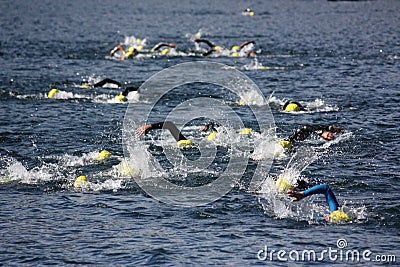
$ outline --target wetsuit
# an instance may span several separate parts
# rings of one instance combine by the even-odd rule
[[[195,39],[194,42],[199,43],[203,43],[207,44],[210,48],[210,49],[202,54],[203,56],[207,56],[214,52],[215,50],[216,52],[215,48],[216,46],[209,41],[205,39]]]
[[[307,197],[316,194],[324,194],[327,202],[329,206],[330,212],[333,212],[339,209],[339,205],[333,192],[327,184],[321,184],[323,185],[318,185],[311,188],[305,191],[304,192],[304,197]]]
[[[174,138],[177,142],[183,140],[188,140],[178,129],[174,123],[170,121],[164,121],[166,122],[161,122],[153,124],[151,124],[151,129],[147,130],[146,133],[146,135],[148,131],[154,129],[168,129]]]
[[[114,80],[107,78],[106,78],[101,81],[94,84],[93,87],[95,88],[99,87],[103,87],[104,85],[108,83],[110,84],[114,84],[118,86],[119,87],[121,87],[121,83],[118,82]]]
[[[137,91],[139,92],[139,88],[137,87],[127,87],[121,94],[126,97],[130,92]]]
[[[321,135],[324,131],[339,132],[341,131],[341,129],[336,127],[323,125],[306,125],[301,128],[297,129],[295,133],[290,136],[289,136],[287,140],[291,142],[297,142],[305,140],[307,138],[313,133],[318,134],[316,135]]]

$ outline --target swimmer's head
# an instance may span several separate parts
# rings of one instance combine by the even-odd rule
[[[87,187],[89,185],[89,181],[87,177],[85,176],[81,176],[77,177],[74,183],[74,187],[77,188]]]
[[[182,149],[189,148],[194,144],[189,140],[181,140],[177,142],[177,146]]]
[[[290,141],[285,140],[281,140],[280,142],[279,140],[279,144],[284,148],[287,149],[291,149],[292,147],[292,145]]]
[[[216,46],[215,45],[214,50],[219,52],[222,51],[222,47],[220,46]]]
[[[244,135],[248,135],[252,133],[253,129],[251,128],[244,128],[246,129],[242,129],[239,133],[239,134]]]
[[[111,157],[111,153],[110,152],[106,150],[102,150],[99,154],[97,160],[101,161],[106,160],[107,160]]]
[[[48,94],[48,98],[54,98],[55,96],[59,91],[59,90],[55,88],[51,90],[50,90]]]
[[[126,97],[123,93],[122,91],[120,94],[121,95],[116,96],[115,99],[116,102],[126,102],[128,101]]]
[[[298,104],[294,103],[290,103],[285,107],[284,111],[291,112],[301,111],[301,107]]]
[[[278,191],[279,192],[281,193],[289,190],[294,188],[294,185],[289,182],[285,177],[279,177],[277,181],[276,180],[276,184]]]
[[[131,58],[137,55],[138,53],[138,51],[135,47],[131,46],[126,54],[126,55],[127,58]]]
[[[238,52],[240,49],[240,47],[236,45],[232,47],[231,50],[231,51],[236,52]]]
[[[332,222],[343,222],[351,220],[350,216],[347,214],[342,210],[337,210],[333,212],[329,215],[329,220]]]
[[[171,51],[168,49],[163,49],[162,51],[162,55],[166,55]]]
[[[232,55],[232,57],[239,57],[239,53],[237,52],[233,52]]]
[[[331,140],[335,140],[336,138],[335,134],[332,133],[328,131],[323,131],[323,132],[319,134],[319,136],[326,140],[331,141]]]
[[[217,136],[217,133],[218,132],[214,131],[210,133],[207,138],[209,141],[215,141],[215,140]]]

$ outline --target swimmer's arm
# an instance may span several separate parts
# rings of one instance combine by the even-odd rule
[[[156,51],[160,49],[162,47],[166,46],[171,48],[175,48],[176,46],[176,45],[172,43],[161,42],[159,43],[152,48],[151,51]]]
[[[255,41],[253,40],[249,40],[251,41],[247,41],[241,44],[239,47],[241,49],[246,46],[250,44],[254,44],[255,46]]]
[[[195,39],[194,42],[199,43],[204,43],[206,44],[211,48],[215,47],[215,45],[211,43],[211,42],[205,39]]]
[[[108,83],[118,85],[116,86],[121,87],[121,83],[118,82],[114,80],[107,78],[99,82],[94,84],[93,87],[101,87]]]
[[[127,87],[122,93],[123,96],[127,96],[130,92],[137,91],[139,92],[139,88],[137,87]]]
[[[110,56],[113,56],[118,50],[120,51],[124,54],[125,54],[125,50],[122,45],[117,45],[115,48],[110,51]]]
[[[187,140],[187,138],[181,133],[173,122],[167,121],[166,122],[162,122],[149,125],[146,125],[139,128],[136,131],[137,136],[141,136],[147,134],[148,132],[149,131],[153,129],[168,129],[174,138],[177,142],[183,140]]]

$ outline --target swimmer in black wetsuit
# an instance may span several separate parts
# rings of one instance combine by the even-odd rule
[[[121,60],[130,59],[136,56],[139,52],[135,47],[131,46],[130,47],[127,52],[125,49],[122,45],[118,45],[110,51],[110,56],[114,56],[114,54],[118,51],[120,51],[122,54]]]
[[[161,48],[163,47],[176,48],[176,44],[163,42],[161,42],[157,44],[149,51],[153,52],[157,51]],[[163,51],[165,51],[164,49]]]
[[[255,43],[255,41],[251,40],[245,42],[238,46],[234,46],[231,51],[232,53],[231,55],[236,57],[241,56],[246,56],[255,57],[255,53],[252,51],[252,47],[254,47]],[[204,39],[195,39],[194,42],[197,43],[205,43],[209,48],[206,52],[202,53],[202,56],[207,56],[215,52],[220,52],[224,50],[221,46],[217,46],[208,40]],[[228,50],[225,51],[229,52]]]
[[[192,145],[191,141],[186,138],[179,130],[173,122],[169,121],[164,121],[166,122],[161,122],[153,124],[146,125],[139,127],[136,131],[136,135],[139,137],[147,134],[150,130],[159,129],[165,129],[169,130],[171,134],[177,142],[178,146],[182,148],[191,146]]]
[[[223,48],[221,46],[217,46],[212,43],[208,40],[204,39],[195,39],[194,42],[197,43],[204,43],[208,45],[209,46],[209,50],[205,51],[207,52],[202,53],[202,56],[207,56],[211,54],[212,53],[217,52],[215,51],[220,52]]]
[[[292,112],[301,111],[306,111],[306,110],[299,102],[293,101],[288,101],[279,109],[282,111]]]
[[[119,86],[117,87],[121,87],[121,83],[120,83],[117,81],[113,80],[109,78],[106,78],[98,82],[93,85],[94,88],[101,87],[102,87],[107,84],[113,84]]]
[[[344,130],[341,128],[336,126],[316,125],[306,125],[296,130],[294,134],[293,134],[287,138],[279,142],[281,146],[287,149],[291,149],[293,143],[302,141],[306,139],[312,134],[314,133],[326,140],[329,141],[336,139],[336,137],[335,133],[342,133]]]

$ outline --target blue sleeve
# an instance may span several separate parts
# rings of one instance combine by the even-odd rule
[[[328,185],[324,184],[320,185],[318,185],[311,188],[303,192],[305,197],[316,194],[324,194],[327,202],[329,206],[331,212],[338,210],[339,206],[339,205],[333,192]]]

